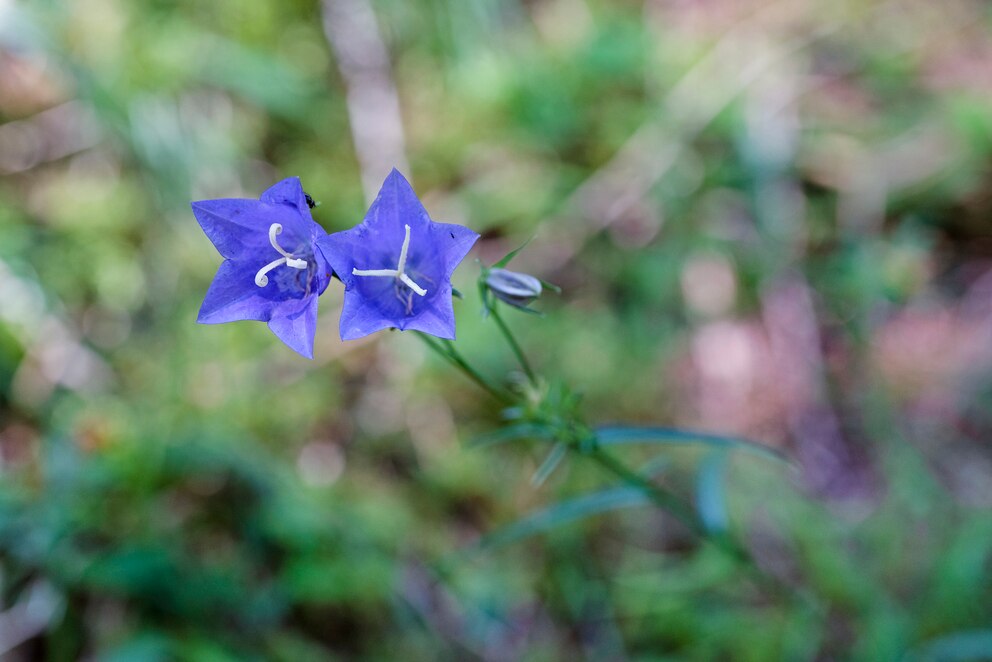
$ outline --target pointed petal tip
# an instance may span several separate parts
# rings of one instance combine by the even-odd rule
[[[190,207],[194,214],[197,218],[199,212],[210,212],[215,205],[211,204],[217,202],[216,200],[199,200],[190,202]]]
[[[262,202],[272,204],[289,204],[297,207],[302,215],[304,211],[309,215],[309,208],[305,202],[305,196],[300,178],[296,176],[283,179],[269,187],[260,195],[259,200]]]
[[[286,301],[282,306],[268,321],[267,326],[276,337],[290,348],[305,358],[313,359],[313,351],[316,326],[318,299],[316,295],[311,294],[308,298],[298,301]]]
[[[228,311],[222,309],[205,312],[202,308],[197,316],[196,323],[204,325],[215,325],[241,321],[253,321],[252,317],[248,315],[233,315]]]
[[[312,347],[310,348],[303,347],[301,348],[294,347],[288,344],[286,345],[298,355],[306,359],[310,360],[314,360],[314,355]]]
[[[285,345],[299,355],[312,361],[314,357],[313,348],[313,336],[305,339],[291,334],[288,329],[281,328],[279,325],[280,320],[275,320],[277,325],[273,326],[273,320],[269,320],[268,325],[271,332]]]
[[[358,327],[349,325],[347,328],[343,323],[339,327],[339,336],[342,342],[357,340],[371,334],[377,331],[367,331]]]
[[[295,183],[298,184],[301,182],[300,177],[295,175],[293,176],[287,177],[273,185],[276,186]]]
[[[221,323],[211,319],[215,313],[207,311],[207,299],[205,298],[197,314],[196,321],[197,324],[209,325]]]
[[[402,172],[401,172],[395,167],[393,167],[386,177],[383,186],[387,184],[404,185],[412,190],[412,187],[407,179]]]

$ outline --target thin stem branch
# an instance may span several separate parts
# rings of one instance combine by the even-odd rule
[[[416,331],[415,333],[429,348],[461,371],[473,381],[495,398],[504,403],[512,402],[511,398],[496,387],[491,384],[461,356],[449,341],[442,344],[422,332]]]
[[[708,535],[705,528],[689,507],[675,495],[656,485],[631,469],[607,452],[597,448],[587,455],[603,468],[616,476],[625,483],[641,490],[657,505],[675,517],[697,535],[704,538]]]
[[[537,383],[536,376],[520,346],[508,326],[505,322],[497,309],[497,305],[493,304],[489,309],[492,316],[521,366],[531,385],[536,387]]]

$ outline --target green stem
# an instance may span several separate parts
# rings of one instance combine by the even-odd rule
[[[499,313],[495,304],[490,309],[490,313],[500,329],[503,335],[517,359],[532,386],[537,386],[536,376],[520,346],[509,328]]]
[[[513,402],[511,398],[491,384],[461,356],[449,341],[442,345],[426,334],[418,331],[414,332],[429,348],[454,366],[458,368],[473,381],[495,398],[505,403]]]
[[[598,448],[591,451],[588,456],[606,470],[612,473],[625,483],[641,490],[657,505],[675,517],[693,532],[703,538],[707,537],[708,533],[702,524],[687,505],[675,495],[656,485],[632,470],[611,455]]]

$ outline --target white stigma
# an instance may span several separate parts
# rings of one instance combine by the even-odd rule
[[[421,287],[405,273],[405,268],[407,259],[410,240],[410,226],[405,224],[405,237],[402,246],[398,264],[396,269],[373,269],[365,270],[353,268],[352,274],[358,276],[381,277],[394,277],[406,285],[418,295],[423,296],[427,295],[427,290]]]
[[[256,273],[255,280],[255,284],[259,287],[264,287],[268,284],[269,280],[266,274],[270,271],[283,264],[291,268],[302,270],[306,269],[308,265],[307,261],[302,259],[297,258],[283,249],[279,244],[276,238],[282,231],[282,225],[278,223],[273,223],[269,229],[269,237],[270,243],[277,252],[284,256],[269,263],[263,267]]]

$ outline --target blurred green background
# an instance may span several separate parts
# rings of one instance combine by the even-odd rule
[[[0,655],[12,660],[992,660],[992,6],[981,0],[0,0]],[[762,567],[795,588],[795,595],[763,591],[726,558],[649,506],[535,527],[535,536],[489,545],[485,536],[531,513],[610,484],[596,467],[569,460],[542,487],[530,483],[544,448],[526,443],[475,450],[464,442],[500,425],[500,410],[415,340],[398,332],[343,344],[337,338],[340,283],[322,296],[315,362],[296,357],[259,323],[198,326],[193,322],[220,259],[190,214],[189,200],[220,197],[256,197],[276,180],[296,175],[319,204],[313,215],[329,232],[352,227],[390,166],[407,174],[434,219],[470,226],[484,235],[472,256],[491,262],[530,236],[536,237],[512,265],[564,287],[539,303],[544,319],[507,313],[541,371],[584,393],[583,414],[591,421],[677,425],[743,436],[786,450],[795,469],[735,454],[717,478],[717,502],[697,485],[714,483],[707,457],[695,449],[625,448],[632,467],[662,457],[669,463],[661,480],[679,493],[720,508]],[[486,374],[511,376],[515,364],[481,315],[470,258],[456,274],[459,346]]]

